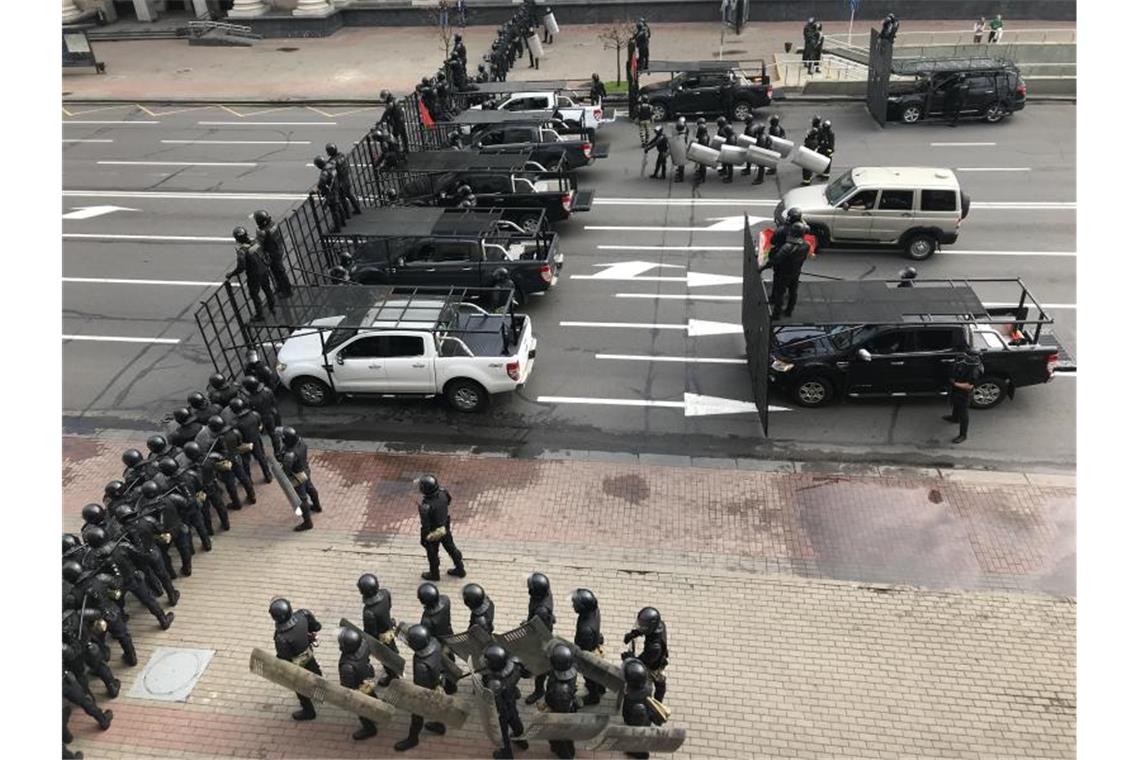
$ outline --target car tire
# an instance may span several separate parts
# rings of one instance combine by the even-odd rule
[[[465,413],[474,413],[479,412],[486,408],[489,397],[487,391],[478,383],[472,380],[464,378],[450,380],[444,388],[444,395],[447,402],[452,409]]]
[[[537,234],[539,230],[539,225],[541,217],[537,214],[529,213],[520,217],[517,223],[524,231],[531,235]]]
[[[291,385],[291,389],[301,405],[315,407],[324,406],[330,403],[334,395],[328,384],[321,380],[310,376],[303,376],[295,379]]]
[[[983,118],[987,123],[994,124],[1001,122],[1007,115],[1006,110],[1002,107],[1000,103],[994,102],[987,107],[983,113]]]
[[[792,394],[794,402],[798,405],[807,408],[816,408],[821,407],[829,403],[834,395],[834,384],[825,377],[817,375],[809,375],[797,380],[792,387]]]
[[[734,120],[744,122],[752,113],[752,106],[748,103],[744,101],[739,101],[734,104],[732,114]]]
[[[903,108],[900,116],[900,120],[905,123],[911,124],[916,123],[923,119],[923,112],[921,107],[916,104],[911,104]]]
[[[993,408],[1002,402],[1008,394],[1008,383],[1004,379],[993,377],[982,377],[975,385],[970,398],[970,404],[972,408],[985,410]]]
[[[937,242],[933,235],[926,233],[913,233],[906,238],[904,244],[905,255],[912,260],[919,261],[923,261],[932,257],[937,249]]]
[[[657,121],[666,121],[669,117],[669,109],[665,103],[658,101],[650,104],[651,106],[652,120]]]

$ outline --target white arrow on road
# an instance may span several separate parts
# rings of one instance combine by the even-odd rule
[[[139,211],[138,209],[108,205],[109,206],[96,206],[76,207],[70,212],[63,214],[62,220],[77,220],[88,219],[120,211]]]
[[[708,220],[716,223],[704,229],[710,231],[744,231],[745,218],[742,214],[738,216],[718,217],[713,217]],[[764,221],[753,216],[753,221]]]
[[[673,408],[683,410],[686,417],[749,413],[757,414],[755,403],[733,399],[696,394],[685,392],[683,401],[578,397],[540,396],[535,399],[540,403],[638,407],[645,408]],[[787,407],[769,406],[769,412],[789,411]]]
[[[670,282],[684,283],[689,288],[720,285],[737,284],[742,281],[742,277],[690,271],[683,276],[648,276],[644,274],[652,269],[661,268],[679,269],[684,267],[679,265],[637,261],[615,263],[595,266],[603,267],[592,275],[571,275],[571,279],[583,279],[617,281]]]
[[[742,325],[725,322],[693,319],[689,319],[687,324],[668,324],[646,323],[566,321],[559,322],[561,327],[615,328],[623,328],[665,330],[685,330],[689,337],[695,337],[715,335],[742,334]]]

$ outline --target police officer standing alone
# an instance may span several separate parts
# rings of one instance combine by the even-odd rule
[[[593,73],[590,86],[590,96],[591,100],[594,105],[601,105],[607,94],[605,87],[597,73]]]
[[[422,498],[419,508],[421,527],[421,543],[424,547],[427,555],[429,570],[421,575],[424,580],[439,581],[439,548],[441,544],[454,564],[453,568],[447,571],[448,575],[460,578],[466,577],[462,554],[455,544],[451,529],[449,506],[452,500],[448,491],[440,486],[435,476],[428,474],[417,479]]]
[[[970,402],[973,391],[984,371],[979,352],[971,348],[957,356],[951,370],[950,385],[951,414],[944,416],[943,420],[959,424],[959,434],[951,442],[958,445],[967,440]]]
[[[269,608],[270,615],[275,622],[274,643],[277,657],[291,662],[319,676],[324,676],[315,658],[313,647],[317,632],[321,629],[321,625],[309,610],[302,609],[294,612],[289,601],[283,598],[278,598],[273,600]],[[312,701],[300,694],[296,694],[302,708],[291,715],[295,721],[313,720],[317,716]]]
[[[770,267],[773,269],[773,281],[771,297],[772,318],[773,322],[780,318],[785,296],[787,296],[787,307],[782,316],[791,316],[796,302],[802,267],[810,251],[810,247],[803,237],[809,230],[808,225],[801,221],[792,224],[787,234],[787,238],[778,248],[774,248],[767,261],[760,269],[762,271]]]
[[[235,249],[236,255],[236,267],[224,276],[228,280],[240,274],[245,275],[247,289],[254,306],[253,320],[260,320],[264,319],[259,293],[264,294],[270,312],[275,313],[276,305],[273,292],[269,282],[269,268],[261,252],[244,227],[235,227],[232,234],[238,244]]]
[[[292,287],[284,263],[285,249],[282,235],[278,226],[273,221],[269,213],[264,210],[256,210],[253,215],[254,220],[258,228],[257,239],[258,244],[268,260],[269,267],[277,294],[284,298],[290,297],[292,293]]]
[[[652,108],[646,95],[639,96],[636,111],[636,115],[641,142],[641,146],[644,148],[648,146],[650,139],[650,134],[652,123]]]

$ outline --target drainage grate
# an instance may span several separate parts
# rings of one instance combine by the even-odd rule
[[[157,701],[183,702],[187,701],[197,682],[204,673],[214,654],[214,650],[160,647],[152,654],[143,671],[136,679],[128,695],[135,698]]]
[[[295,52],[300,49],[296,47],[279,47],[275,49],[280,52]]]

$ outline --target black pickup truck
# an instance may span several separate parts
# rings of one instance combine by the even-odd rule
[[[348,269],[351,280],[366,285],[418,286],[478,288],[495,286],[493,275],[499,269],[507,270],[519,296],[548,290],[556,285],[563,262],[558,233],[553,231],[527,233],[504,217],[502,210],[470,210],[408,207],[368,208],[362,215],[351,219],[340,235],[329,236],[328,240],[342,253],[341,262]]]
[[[970,347],[980,352],[985,373],[972,394],[971,405],[979,409],[993,408],[1021,387],[1049,382],[1057,371],[1074,371],[1075,363],[1047,326],[1053,322],[1018,279],[914,280],[912,287],[900,287],[900,281],[842,281],[801,283],[795,316],[772,322],[768,375],[769,382],[804,407],[820,407],[838,396],[859,397],[899,397],[947,395],[951,369],[957,355]],[[1021,288],[1015,304],[984,307],[973,287],[984,287],[991,293],[1002,284]]]
[[[680,115],[719,114],[741,122],[753,111],[771,104],[773,90],[765,67],[757,74],[745,73],[738,63],[729,61],[662,62],[651,62],[647,73],[679,72],[669,80],[641,85],[638,93],[647,96],[655,120],[660,121]]]
[[[470,110],[460,114],[453,120],[464,144],[485,154],[530,150],[532,158],[549,170],[560,164],[569,170],[592,164],[596,158],[605,158],[608,154],[608,145],[595,143],[588,130],[570,125],[563,120],[548,113],[517,113],[493,110]]]

